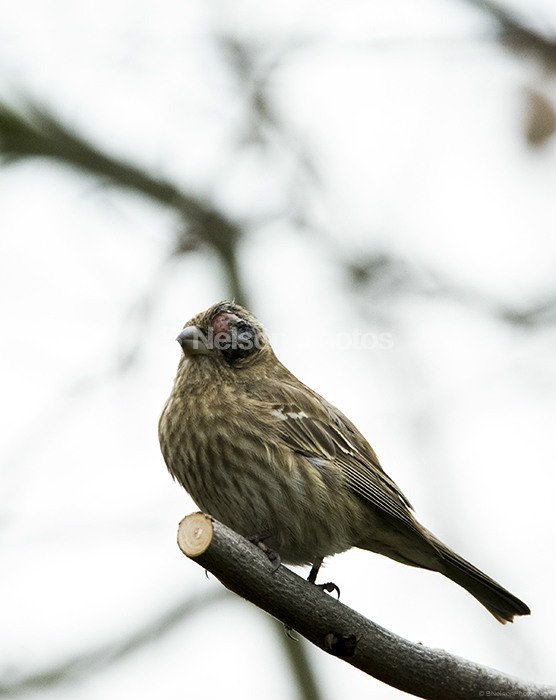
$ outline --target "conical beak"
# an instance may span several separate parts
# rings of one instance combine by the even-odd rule
[[[209,351],[206,335],[196,326],[186,326],[179,334],[176,339],[179,343],[185,355],[193,356],[198,355],[207,355]]]

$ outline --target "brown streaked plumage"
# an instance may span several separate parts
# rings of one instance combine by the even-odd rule
[[[469,591],[502,623],[530,613],[528,606],[443,544],[415,520],[409,501],[382,468],[374,451],[354,425],[337,409],[296,378],[278,361],[257,319],[237,304],[222,301],[189,321],[177,338],[183,349],[173,390],[160,417],[159,434],[161,449],[170,473],[185,487],[199,507],[244,536],[269,535],[265,541],[287,563],[320,565],[322,558],[355,547],[376,552],[406,564],[440,572]]]

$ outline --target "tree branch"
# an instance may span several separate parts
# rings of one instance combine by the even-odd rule
[[[202,595],[194,595],[174,605],[151,621],[145,621],[135,630],[130,632],[124,639],[111,641],[87,652],[77,652],[62,661],[42,670],[34,671],[23,677],[10,677],[11,673],[6,673],[4,678],[0,678],[0,697],[14,698],[20,695],[28,695],[38,691],[43,691],[61,687],[78,681],[84,677],[96,673],[125,658],[129,655],[160,639],[193,616],[215,603],[227,600],[228,594],[209,593]]]
[[[203,513],[194,513],[181,520],[178,533],[178,545],[186,555],[211,572],[229,589],[258,606],[304,636],[321,649],[344,660],[385,683],[421,698],[444,700],[447,696],[454,700],[492,695],[533,699],[556,699],[556,688],[524,682],[437,649],[432,649],[408,641],[382,628],[334,599],[283,566],[274,571],[274,566],[262,551],[222,524]]]
[[[465,0],[466,3],[477,7],[497,22],[499,27],[499,35],[501,42],[514,52],[533,56],[537,59],[547,68],[553,71],[556,66],[556,40],[540,33],[530,26],[515,13],[497,2],[490,0]]]
[[[68,166],[114,186],[138,193],[163,206],[173,208],[185,224],[175,244],[174,254],[179,255],[189,252],[199,243],[204,244],[215,252],[225,272],[231,295],[239,303],[245,304],[246,297],[238,267],[237,247],[243,231],[239,225],[206,200],[181,190],[169,181],[159,178],[132,164],[107,154],[67,127],[47,110],[32,102],[27,102],[25,115],[0,101],[0,153],[8,162],[32,158],[43,158]]]

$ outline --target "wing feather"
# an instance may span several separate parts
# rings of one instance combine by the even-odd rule
[[[272,411],[278,436],[294,451],[310,460],[314,466],[325,463],[341,470],[346,483],[355,494],[376,508],[414,528],[411,504],[394,482],[383,470],[373,449],[353,424],[337,409],[306,387],[302,390],[289,385],[287,393],[289,401],[282,403],[273,402]]]

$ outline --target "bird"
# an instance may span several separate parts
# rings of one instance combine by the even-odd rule
[[[312,566],[308,579],[314,583],[324,558],[355,547],[384,555],[403,564],[441,573],[468,591],[502,624],[513,621],[514,616],[530,615],[530,607],[452,550],[417,521],[409,500],[383,469],[372,446],[343,413],[294,376],[278,359],[261,324],[250,312],[235,302],[221,301],[188,321],[177,337],[182,350],[172,391],[163,409],[158,426],[161,451],[170,474],[185,488],[200,509],[252,541],[261,542],[285,564]]]

